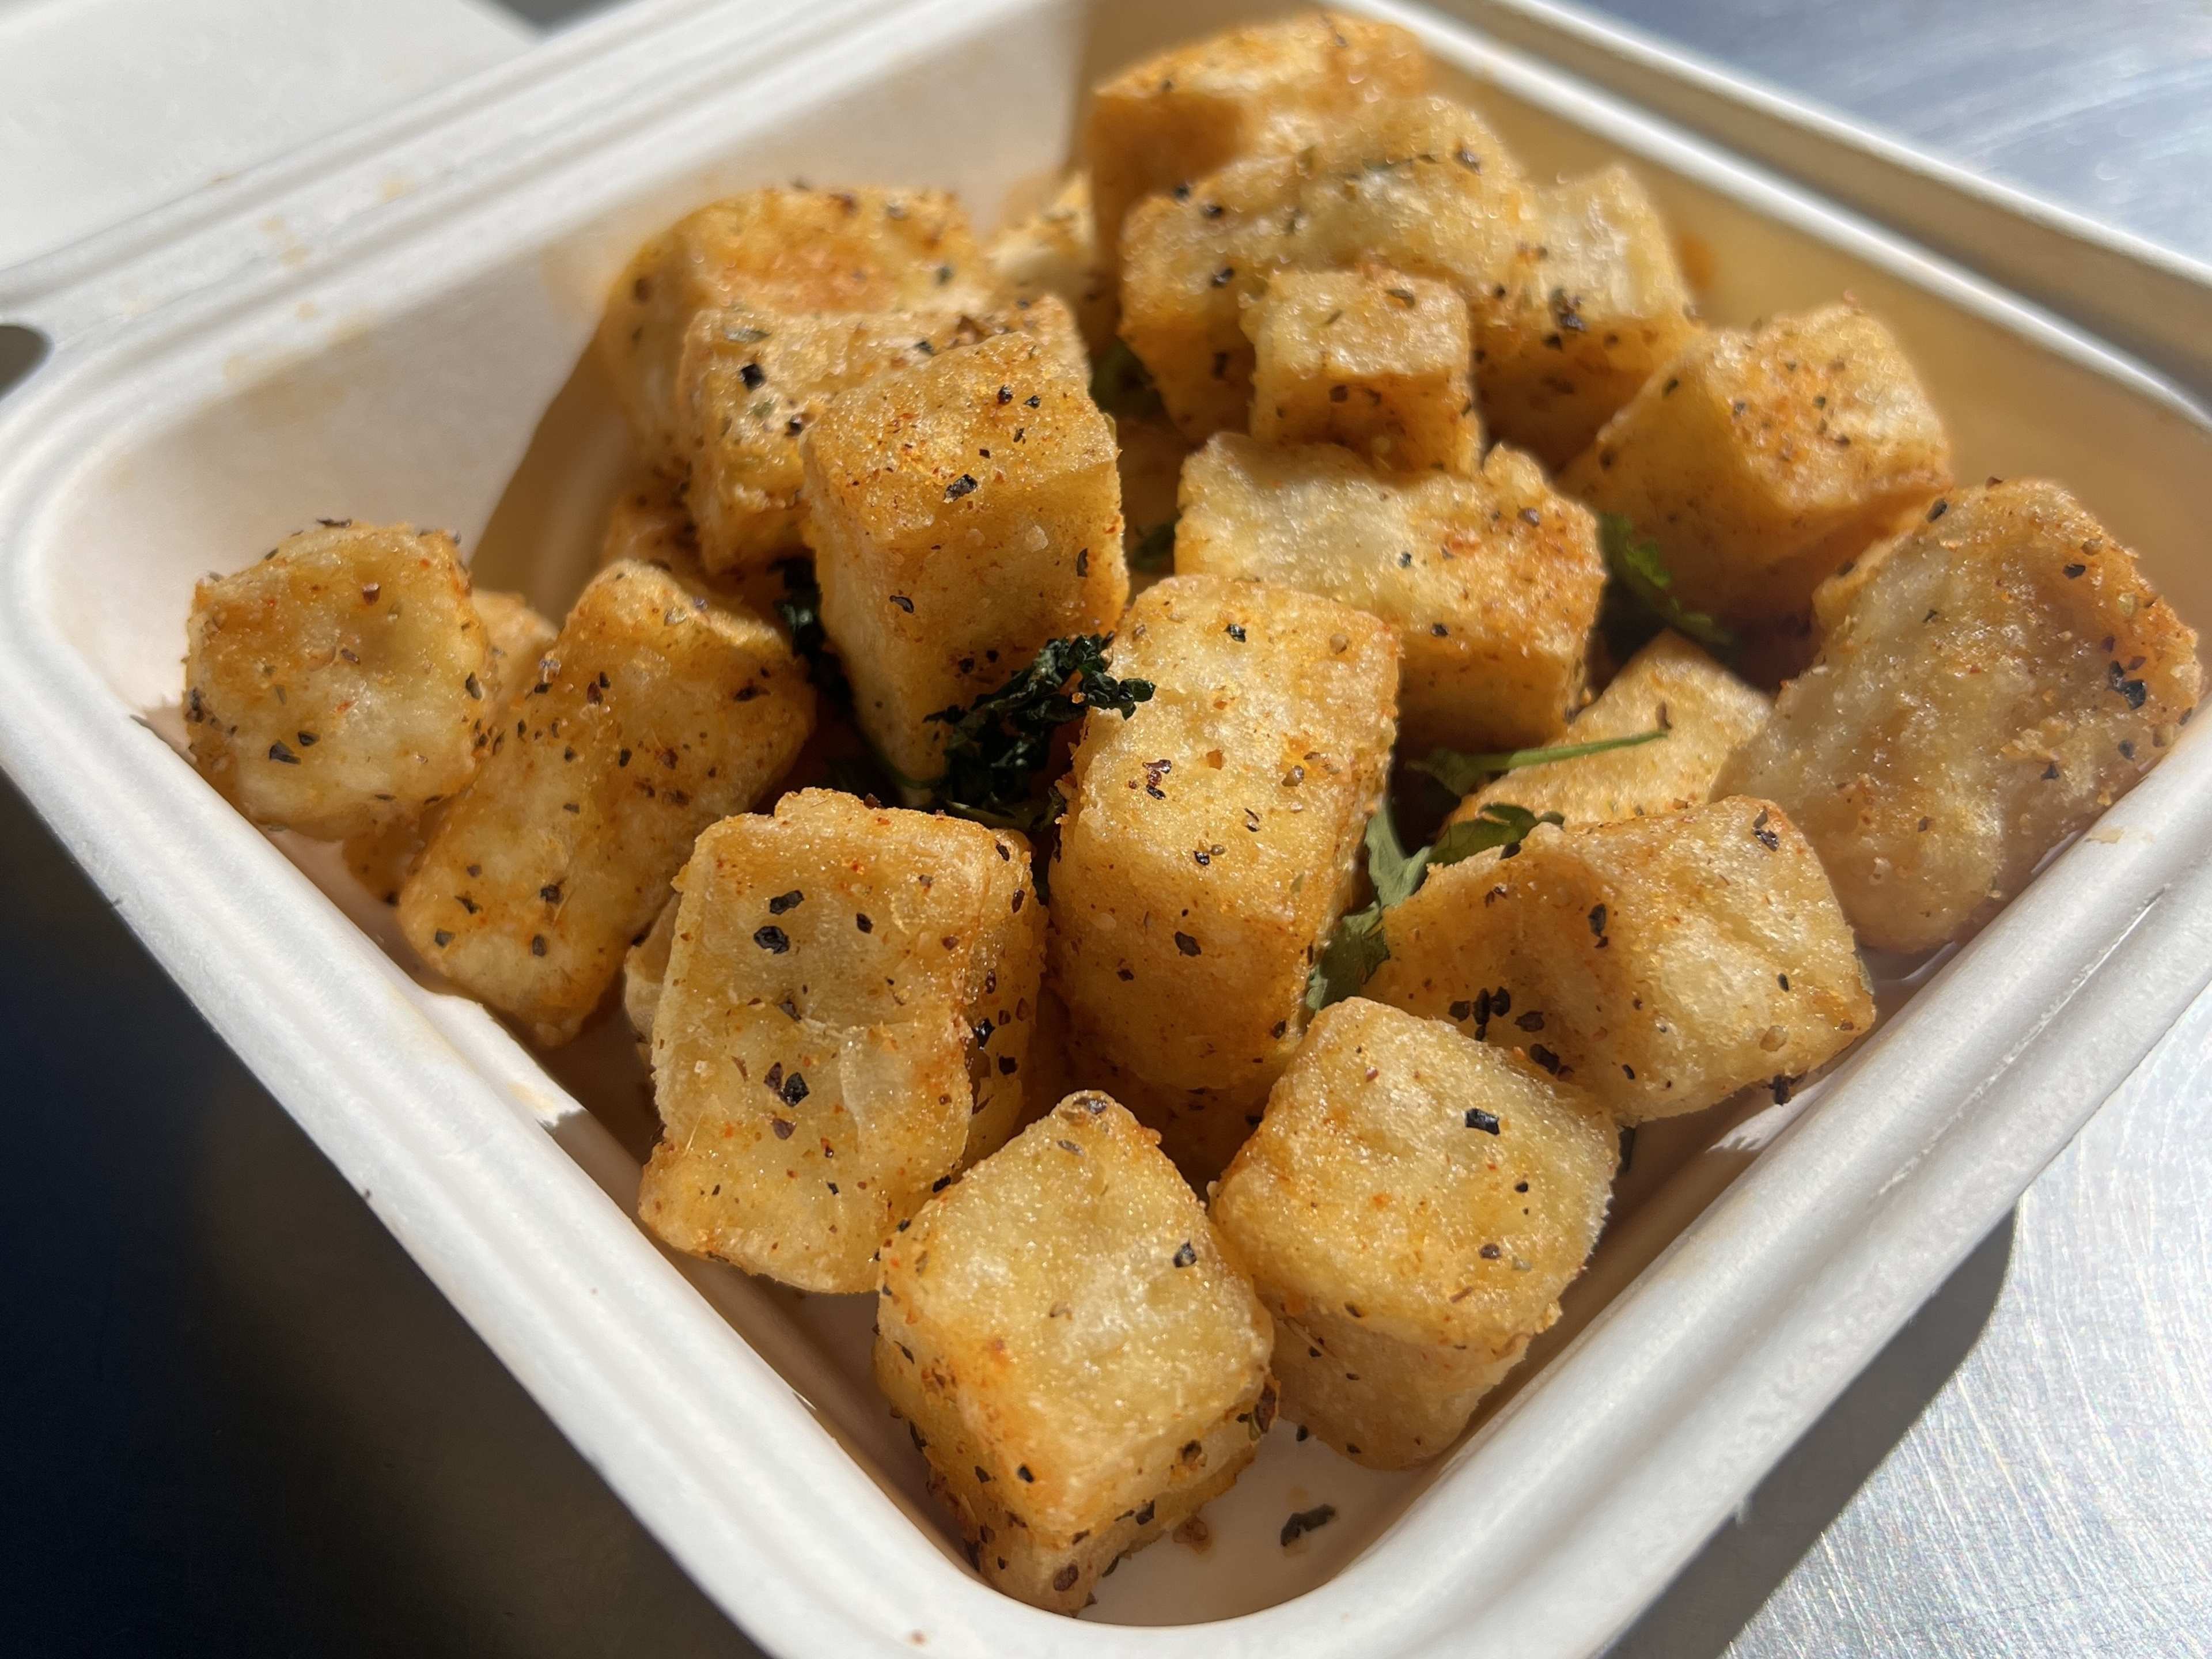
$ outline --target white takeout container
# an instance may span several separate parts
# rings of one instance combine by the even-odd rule
[[[324,514],[450,525],[474,548],[479,576],[557,608],[579,584],[623,458],[620,426],[584,353],[605,287],[636,242],[683,210],[730,188],[792,178],[951,185],[986,220],[1062,161],[1088,82],[1132,56],[1268,9],[1224,0],[652,1],[599,20],[432,99],[0,279],[0,319],[48,335],[52,356],[0,409],[0,760],[160,959],[553,1418],[713,1597],[780,1655],[1177,1656],[1219,1659],[1480,1651],[1531,1659],[1589,1654],[1625,1626],[2016,1197],[2212,977],[2212,744],[2192,729],[2163,765],[1949,962],[1887,981],[1883,1028],[1787,1108],[1751,1099],[1644,1135],[1600,1255],[1501,1401],[1439,1468],[1402,1476],[1359,1470],[1279,1426],[1238,1487],[1206,1511],[1211,1542],[1164,1542],[1121,1565],[1083,1621],[1044,1615],[988,1590],[966,1569],[921,1493],[921,1465],[866,1380],[868,1299],[802,1297],[659,1251],[630,1218],[651,1114],[615,1022],[543,1066],[480,1007],[414,978],[384,910],[346,881],[331,849],[261,836],[204,786],[170,745],[190,585]],[[1631,159],[1682,235],[1710,316],[1731,323],[1852,293],[1898,331],[1952,423],[1962,478],[2035,472],[2064,479],[2131,545],[2184,617],[2212,623],[2212,418],[2145,371],[2050,316],[1621,103],[1426,12],[1370,5],[1421,30],[1445,71],[1539,172]],[[1278,1541],[1287,1513],[1329,1502],[1339,1518],[1293,1547]]]

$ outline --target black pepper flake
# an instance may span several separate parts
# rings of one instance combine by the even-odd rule
[[[2057,781],[2062,775],[2056,761],[2049,762],[2040,777],[2045,781]]]
[[[1041,398],[1039,395],[1033,394],[1023,401],[1025,407],[1033,410],[1041,408]]]
[[[1780,843],[1778,833],[1769,827],[1771,813],[1763,808],[1753,820],[1753,838],[1770,851],[1778,850]]]
[[[1079,1576],[1079,1568],[1077,1563],[1070,1562],[1060,1570],[1053,1582],[1055,1591],[1065,1592],[1073,1588]]]
[[[998,390],[995,399],[999,404],[1003,405],[1009,404],[1013,400],[1013,394],[1010,386],[1002,385]]]
[[[1224,630],[1228,636],[1237,642],[1246,642],[1248,638],[1247,630],[1242,623],[1231,623],[1227,624]]]
[[[1778,973],[1777,978],[1778,986],[1782,990],[1786,991],[1790,989],[1790,979],[1786,973]]]
[[[1948,510],[1948,500],[1939,499],[1929,507],[1926,515],[1927,522],[1934,522],[1941,519]]]
[[[562,890],[560,883],[555,882],[542,885],[538,895],[542,901],[549,904],[557,904],[562,901]]]
[[[1796,1079],[1788,1076],[1778,1076],[1772,1079],[1770,1085],[1774,1102],[1777,1105],[1786,1104],[1792,1097]]]
[[[1531,1010],[1522,1013],[1516,1018],[1515,1023],[1518,1029],[1533,1034],[1545,1029],[1545,1018],[1541,1011]]]
[[[618,749],[617,762],[618,767],[627,768],[632,757],[632,751],[627,748]]]
[[[1483,1260],[1498,1260],[1503,1255],[1499,1246],[1494,1243],[1486,1243],[1480,1249],[1479,1255]]]
[[[997,1066],[1001,1075],[1012,1076],[1018,1068],[1018,1063],[1012,1055],[1002,1055],[998,1058]]]
[[[908,614],[915,614],[915,605],[910,597],[898,593],[894,593],[888,596],[889,602]]]
[[[783,930],[773,925],[764,925],[754,932],[753,939],[757,946],[772,953],[781,954],[789,950],[789,939]]]
[[[749,389],[757,389],[765,383],[766,376],[757,362],[749,362],[741,367],[739,373],[744,385]]]
[[[771,915],[781,915],[797,907],[804,899],[803,890],[794,889],[782,894],[773,896],[768,901],[768,908]]]
[[[295,765],[299,763],[298,757],[283,743],[280,740],[272,743],[268,750],[268,759],[275,763]]]
[[[770,1117],[770,1127],[777,1139],[788,1140],[793,1133],[795,1126],[791,1121],[775,1117]]]
[[[2069,580],[2077,578],[2085,574],[2087,568],[2086,564],[2081,562],[2073,562],[2063,567],[2063,574]]]
[[[1440,638],[1448,637],[1448,628],[1445,623],[1439,622],[1431,624],[1430,630],[1433,636]]]
[[[855,926],[861,933],[872,933],[873,926],[872,919],[863,912],[855,915]]]
[[[2109,664],[2108,677],[2112,689],[2124,699],[2131,709],[2141,709],[2147,698],[2147,686],[2142,679],[2129,678],[2125,670],[2118,661],[2115,660]],[[273,747],[272,758],[276,757]]]
[[[1548,1073],[1556,1075],[1559,1073],[1561,1064],[1559,1056],[1543,1044],[1532,1045],[1528,1052],[1531,1059]]]
[[[2132,760],[2135,757],[2135,746],[2132,740],[2124,739],[2118,744],[2118,750],[2123,757]]]
[[[787,1104],[796,1106],[808,1097],[810,1089],[802,1073],[794,1070],[785,1079],[780,1092]]]
[[[1501,1121],[1495,1115],[1479,1108],[1471,1108],[1467,1110],[1464,1119],[1465,1127],[1495,1136],[1501,1133]]]
[[[532,953],[535,957],[544,957],[547,953],[547,943],[543,934],[534,934],[532,939],[530,946]]]
[[[1304,1535],[1329,1523],[1335,1518],[1336,1511],[1333,1504],[1324,1504],[1314,1508],[1292,1513],[1283,1525],[1279,1536],[1281,1545],[1286,1547]]]
[[[453,936],[451,932],[441,929],[434,932],[433,936],[434,946],[441,949],[450,945]]]
[[[1194,957],[1200,956],[1201,952],[1199,942],[1189,934],[1178,931],[1174,933],[1175,942],[1179,951],[1184,956]]]
[[[1234,279],[1236,272],[1234,265],[1224,265],[1213,274],[1210,280],[1210,286],[1218,289],[1225,287]]]
[[[1090,556],[1090,550],[1085,548],[1079,550],[1075,562],[1075,569],[1079,578],[1087,577]]]
[[[946,487],[945,494],[948,501],[961,499],[978,489],[977,481],[972,474],[963,473]]]
[[[1593,935],[1602,937],[1606,930],[1607,917],[1607,907],[1601,902],[1592,907],[1588,915],[1589,925]]]
[[[1018,1480],[1025,1483],[1034,1482],[1035,1477],[1026,1464],[1018,1465],[1016,1473]]]
[[[1180,1247],[1172,1257],[1172,1266],[1177,1268],[1188,1267],[1195,1262],[1196,1255],[1193,1243],[1187,1240]]]

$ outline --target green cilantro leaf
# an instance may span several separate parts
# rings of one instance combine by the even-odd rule
[[[1599,514],[1601,546],[1610,579],[1606,592],[1604,629],[1617,655],[1625,656],[1662,627],[1671,628],[1718,653],[1730,653],[1736,644],[1735,635],[1710,615],[1686,609],[1672,591],[1674,579],[1655,540],[1638,537],[1632,521],[1620,514]]]
[[[1403,848],[1387,797],[1368,823],[1364,836],[1369,875],[1376,896],[1368,906],[1346,914],[1326,944],[1310,975],[1305,1005],[1314,1012],[1355,994],[1390,956],[1382,921],[1386,911],[1411,897],[1431,866],[1449,866],[1488,850],[1517,846],[1539,823],[1563,823],[1559,812],[1536,814],[1516,805],[1487,804],[1474,818],[1450,825],[1435,843],[1408,854]]]
[[[1660,740],[1668,736],[1664,728],[1649,732],[1582,743],[1510,751],[1469,752],[1440,749],[1407,764],[1409,769],[1433,777],[1455,794],[1468,795],[1486,784],[1494,775],[1530,766],[1565,761]]]

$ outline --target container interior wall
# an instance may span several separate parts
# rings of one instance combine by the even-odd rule
[[[70,638],[127,704],[154,714],[176,702],[185,612],[195,578],[244,564],[291,530],[325,515],[441,524],[462,533],[485,586],[520,587],[557,614],[590,567],[604,510],[628,465],[623,433],[586,348],[605,288],[635,243],[684,210],[732,189],[767,181],[892,182],[956,188],[981,222],[1062,162],[1073,140],[1082,84],[1131,56],[1268,8],[1201,0],[1176,3],[1071,3],[988,7],[952,29],[872,33],[751,84],[732,64],[732,89],[669,111],[626,136],[619,169],[536,183],[532,206],[389,252],[391,301],[365,302],[361,278],[304,276],[249,348],[181,359],[157,396],[86,436],[72,487],[45,515],[35,556]],[[2065,480],[2132,546],[2185,615],[2212,617],[2212,575],[2198,552],[2212,507],[2212,443],[2186,416],[1670,167],[1638,163],[1689,250],[1708,315],[1731,323],[1852,294],[1898,330],[1951,422],[1963,478],[2045,472]],[[1222,1617],[1275,1602],[1325,1578],[1376,1536],[1432,1476],[1383,1476],[1356,1469],[1280,1430],[1238,1489],[1208,1511],[1212,1540],[1154,1548],[1108,1581],[1097,1616],[1143,1624]],[[750,1290],[716,1268],[696,1275],[735,1324],[783,1368],[830,1428],[921,1516],[920,1463],[890,1427],[866,1380],[866,1302]],[[1597,1266],[1569,1299],[1563,1340],[1747,1161],[1778,1120],[1752,1099],[1647,1134]],[[1471,50],[1444,84],[1478,102],[1536,173],[1570,173],[1620,157],[1617,145],[1562,120],[1539,94],[1494,86]],[[611,1020],[548,1063],[555,1082],[587,1105],[633,1164],[650,1144],[653,1120],[628,1036]],[[323,851],[285,846],[378,944],[404,956],[384,915]],[[1328,1502],[1340,1518],[1291,1551],[1275,1535],[1286,1512]],[[620,1157],[605,1183],[627,1205]]]

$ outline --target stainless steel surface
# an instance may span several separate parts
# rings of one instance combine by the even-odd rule
[[[217,1045],[11,794],[0,787],[0,1093],[15,1121],[17,1153],[0,1182],[9,1488],[4,1613],[19,1651],[354,1652],[750,1654],[507,1377],[276,1107]],[[1796,1656],[2202,1656],[2212,1652],[2212,997],[2205,1000],[1614,1650],[1625,1659],[1796,1659]],[[1610,0],[1596,9],[2200,257],[2212,249],[2212,0]],[[581,9],[575,0],[517,0],[537,21]]]

